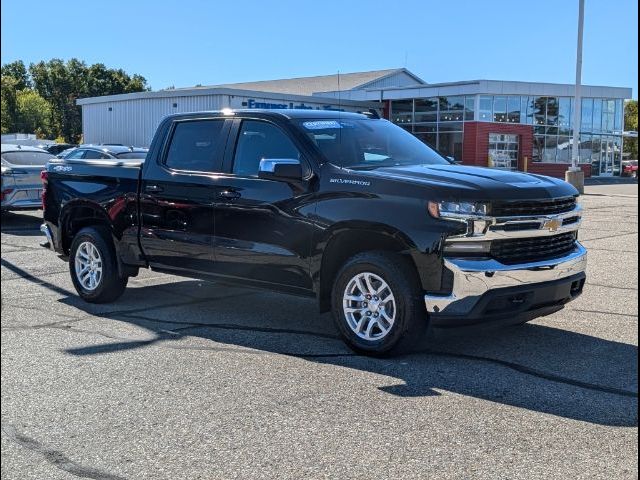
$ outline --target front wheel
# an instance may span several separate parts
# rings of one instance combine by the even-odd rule
[[[105,303],[113,301],[122,295],[128,282],[128,277],[121,277],[118,272],[115,251],[109,237],[109,232],[105,229],[92,227],[88,227],[81,230],[74,238],[70,249],[69,266],[72,281],[76,290],[82,299],[91,303]]]
[[[337,276],[332,293],[332,311],[336,326],[349,346],[357,352],[369,355],[382,355],[406,353],[416,347],[427,329],[427,315],[420,293],[420,285],[416,274],[408,260],[400,255],[388,252],[364,252],[349,259]]]

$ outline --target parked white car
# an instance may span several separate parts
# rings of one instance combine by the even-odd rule
[[[25,209],[34,209],[41,208],[42,181],[40,177],[41,171],[45,169],[48,161],[56,157],[43,149],[27,146],[7,144],[1,144],[1,207],[2,211]]]

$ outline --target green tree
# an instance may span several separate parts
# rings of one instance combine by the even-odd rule
[[[34,89],[51,104],[52,118],[51,125],[56,132],[68,141],[77,142],[81,136],[81,108],[75,104],[78,98],[137,92],[147,90],[146,79],[139,75],[131,76],[121,69],[110,69],[101,63],[88,66],[83,62],[75,58],[65,62],[59,59],[53,59],[47,62],[43,61],[30,65],[29,69]]]
[[[16,99],[16,86],[17,82],[14,77],[1,75],[0,104],[0,116],[0,129],[2,133],[10,133],[14,128],[16,121],[17,102]]]
[[[624,127],[625,131],[638,131],[638,100],[631,100],[625,103],[624,114]],[[623,151],[628,154],[634,159],[638,158],[638,138],[625,138]]]
[[[16,81],[16,89],[21,90],[31,87],[31,82],[29,74],[25,65],[21,60],[18,60],[13,62],[6,64],[1,67],[1,72],[2,76],[8,76],[14,78]]]
[[[16,130],[26,133],[35,133],[40,138],[45,138],[55,134],[51,129],[51,107],[49,103],[36,92],[30,89],[26,89],[17,92],[17,97]]]

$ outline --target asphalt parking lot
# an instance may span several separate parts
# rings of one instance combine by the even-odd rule
[[[442,337],[424,352],[393,359],[372,359],[351,354],[336,336],[328,315],[318,315],[314,301],[145,272],[131,281],[123,298],[106,306],[81,303],[73,290],[66,264],[39,246],[39,211],[2,217],[2,479],[232,478],[637,478],[638,212],[638,188],[635,184],[591,186],[583,198],[586,214],[581,239],[590,252],[589,279],[583,296],[563,311],[520,327]]]

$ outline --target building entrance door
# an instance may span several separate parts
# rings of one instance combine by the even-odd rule
[[[488,166],[494,168],[510,170],[518,170],[519,139],[519,135],[513,134],[500,134],[490,133],[489,136],[488,162]]]
[[[614,170],[614,145],[610,138],[603,137],[601,145],[601,153],[600,172],[600,176],[613,176]]]

